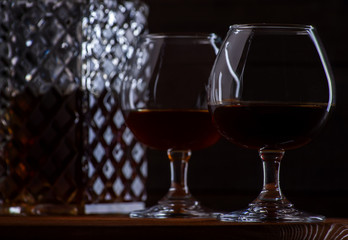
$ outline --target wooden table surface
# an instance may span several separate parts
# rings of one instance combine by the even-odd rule
[[[331,218],[321,223],[230,223],[222,222],[212,219],[131,219],[125,216],[102,216],[44,217],[0,216],[0,239],[47,239],[51,240],[58,239],[81,239],[85,240],[92,239],[156,239],[222,239],[265,239],[269,240],[276,239],[288,239],[294,240],[299,239],[308,240],[312,239],[319,240],[323,239],[328,240],[335,239],[339,240],[348,239],[348,219],[335,219]]]

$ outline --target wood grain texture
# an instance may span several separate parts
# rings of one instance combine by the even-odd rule
[[[1,239],[82,239],[86,240],[91,239],[255,239],[265,239],[270,240],[274,239],[293,240],[301,239],[312,240],[321,240],[348,239],[348,219],[329,219],[322,223],[274,223],[270,224],[260,223],[226,223],[211,219],[131,219],[125,216],[89,216],[67,217],[3,217],[0,217],[0,225]]]

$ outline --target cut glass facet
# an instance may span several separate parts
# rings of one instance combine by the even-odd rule
[[[83,61],[82,85],[86,87],[90,100],[86,115],[86,122],[89,135],[93,134],[93,138],[89,137],[87,149],[94,154],[86,154],[89,165],[102,171],[97,170],[88,178],[87,186],[93,186],[98,179],[103,182],[103,194],[96,192],[91,187],[87,187],[87,204],[103,204],[117,202],[142,202],[146,196],[145,185],[147,171],[140,171],[136,169],[145,169],[146,162],[145,147],[137,142],[130,131],[126,126],[117,100],[118,89],[113,87],[112,91],[109,86],[116,86],[123,80],[122,76],[126,62],[133,54],[137,38],[140,34],[146,32],[148,7],[139,1],[89,0],[88,11],[82,21],[83,33],[82,55]],[[135,178],[131,178],[134,173],[141,174]]]

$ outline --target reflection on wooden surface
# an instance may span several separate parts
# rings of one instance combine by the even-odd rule
[[[339,240],[344,239],[348,239],[348,222],[344,222],[343,220],[337,220],[337,222],[333,221],[329,219],[326,223],[298,224],[294,224],[282,225],[280,228],[280,235],[281,233],[280,239],[293,239],[314,240],[318,239],[327,240],[335,239]]]
[[[86,240],[91,239],[140,239],[189,239],[241,239],[294,240],[339,240],[348,239],[348,219],[329,219],[322,223],[274,223],[270,224],[260,223],[226,223],[211,219],[133,219],[123,216],[90,216],[68,217],[6,217],[0,217],[0,239],[82,239]]]

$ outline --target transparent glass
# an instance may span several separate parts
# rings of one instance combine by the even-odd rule
[[[2,0],[0,6],[0,14],[2,21],[0,29],[0,70],[0,133],[0,214],[29,215],[75,215],[83,212],[83,180],[86,173],[83,168],[82,153],[82,107],[81,100],[83,93],[80,82],[81,76],[81,58],[80,54],[81,42],[81,20],[85,5],[83,0],[70,1],[66,0],[53,1],[47,0],[20,0],[16,1]]]
[[[264,177],[262,190],[258,197],[251,203],[247,209],[220,215],[219,219],[223,221],[252,222],[311,222],[325,220],[324,216],[311,214],[297,210],[282,194],[279,181],[280,164],[286,150],[298,148],[310,142],[315,135],[321,130],[335,104],[334,80],[323,48],[315,29],[311,26],[303,25],[277,25],[256,24],[252,25],[232,25],[219,52],[210,76],[208,88],[208,104],[214,123],[221,134],[231,142],[244,147],[257,150],[262,160]]]
[[[82,21],[82,46],[81,50],[82,66],[82,85],[85,90],[84,111],[84,155],[88,169],[84,199],[86,214],[109,214],[128,213],[134,209],[144,208],[146,197],[145,185],[147,176],[147,169],[146,148],[134,139],[133,135],[125,125],[118,100],[119,91],[112,91],[109,86],[120,84],[123,67],[133,54],[138,37],[147,31],[147,18],[149,10],[148,6],[141,1],[105,0],[89,0]]]
[[[219,139],[219,135],[212,123],[207,104],[206,85],[208,81],[210,71],[217,53],[218,37],[213,34],[192,34],[188,35],[150,34],[141,38],[122,85],[121,92],[121,104],[126,124],[138,140],[153,149],[166,150],[170,161],[171,175],[171,185],[169,191],[157,205],[147,209],[131,212],[130,217],[169,218],[173,217],[194,218],[208,218],[214,216],[212,212],[203,208],[200,204],[190,193],[187,183],[187,173],[188,163],[192,151],[208,147],[213,144]]]

